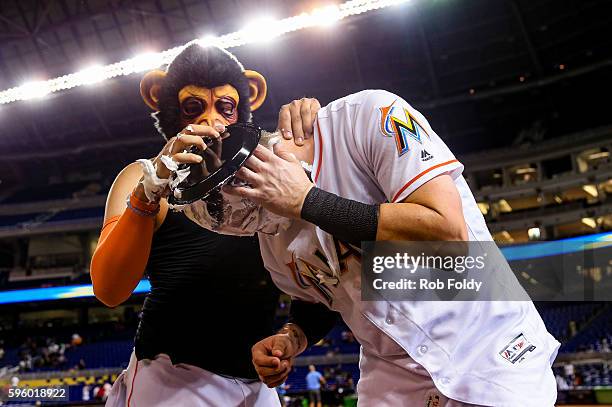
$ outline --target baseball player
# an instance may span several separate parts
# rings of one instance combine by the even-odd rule
[[[278,287],[296,298],[323,304],[339,313],[362,345],[360,364],[361,376],[358,386],[359,406],[503,406],[552,406],[556,399],[556,383],[550,367],[560,345],[547,331],[534,305],[529,301],[361,301],[360,242],[373,240],[452,241],[493,241],[483,217],[462,174],[463,167],[418,111],[397,95],[381,90],[367,90],[334,101],[318,111],[313,137],[305,141],[301,148],[286,140],[276,144],[274,151],[259,147],[237,174],[251,186],[225,187],[224,192],[248,198],[277,214],[293,219],[292,225],[275,236],[258,235],[264,263]],[[308,340],[301,332],[317,320],[306,320],[292,326],[292,335],[279,334],[266,338],[253,347],[253,361],[259,374],[269,386],[285,379],[287,363],[304,349]],[[313,164],[309,178],[300,161]],[[509,357],[518,348],[525,349],[520,358]]]

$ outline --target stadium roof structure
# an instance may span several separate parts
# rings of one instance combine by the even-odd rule
[[[330,27],[307,28],[260,43],[244,45],[231,49],[248,68],[259,70],[269,80],[269,98],[254,118],[265,127],[274,127],[279,105],[303,96],[316,96],[324,103],[364,88],[383,88],[399,94],[424,113],[440,135],[458,153],[510,145],[521,131],[539,132],[541,137],[548,138],[611,123],[607,109],[612,69],[612,14],[608,2],[593,0],[559,2],[552,0],[508,0],[493,2],[485,0],[413,0],[339,21]],[[173,48],[194,39],[237,32],[264,14],[279,19],[300,15],[335,2],[262,0],[203,1],[195,0],[8,0],[0,3],[0,91],[29,82],[59,77],[95,65],[107,65],[139,55]],[[76,171],[84,173],[98,171],[111,174],[135,159],[156,154],[162,144],[138,92],[139,73],[47,95],[42,98],[0,105],[0,172],[5,185]]]

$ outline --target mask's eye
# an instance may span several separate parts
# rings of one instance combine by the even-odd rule
[[[189,97],[182,103],[181,107],[183,116],[187,119],[192,119],[197,117],[203,113],[205,109],[205,105],[203,101],[197,98],[193,97]]]
[[[224,115],[227,116],[231,116],[234,114],[235,108],[235,104],[229,101],[225,100],[219,100],[216,106],[218,111]]]

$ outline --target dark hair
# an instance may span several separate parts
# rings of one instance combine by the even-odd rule
[[[244,69],[241,63],[230,53],[218,47],[212,46],[202,46],[195,41],[186,46],[173,60],[166,69],[167,74],[160,91],[158,105],[160,110],[152,115],[156,121],[155,125],[166,140],[172,137],[181,130],[180,115],[180,109],[178,97],[178,92],[187,85],[193,85],[201,87],[212,88],[228,84],[232,86],[238,91],[239,101],[237,108],[239,120],[243,122],[251,120],[249,80],[244,74]]]

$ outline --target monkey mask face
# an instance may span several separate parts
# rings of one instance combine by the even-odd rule
[[[169,65],[165,71],[153,70],[145,75],[140,84],[140,92],[145,103],[153,110],[157,128],[167,141],[190,124],[207,125],[213,127],[219,124],[226,126],[239,122],[251,122],[251,112],[262,106],[266,96],[267,86],[264,77],[255,71],[245,70],[238,60],[230,53],[217,47],[204,47],[195,42],[186,46]],[[188,218],[201,226],[219,233],[238,235],[251,235],[256,232],[277,233],[279,226],[288,220],[269,213],[261,207],[246,199],[219,192],[209,193],[206,198],[184,205],[175,205],[173,209],[183,211]],[[209,154],[216,150],[221,151],[224,142],[217,140],[218,145],[210,147],[202,153]],[[205,167],[204,173],[215,171]],[[211,161],[204,159],[202,166]]]
[[[267,91],[266,81],[262,75],[252,70],[245,70],[238,60],[229,52],[213,46],[204,47],[195,42],[188,45],[169,65],[166,70],[153,70],[145,75],[140,84],[140,93],[145,103],[156,112],[152,113],[158,129],[166,139],[171,138],[189,124],[207,125],[213,127],[217,124],[228,125],[238,121],[245,122],[251,121],[251,112],[259,108],[264,102]]]

